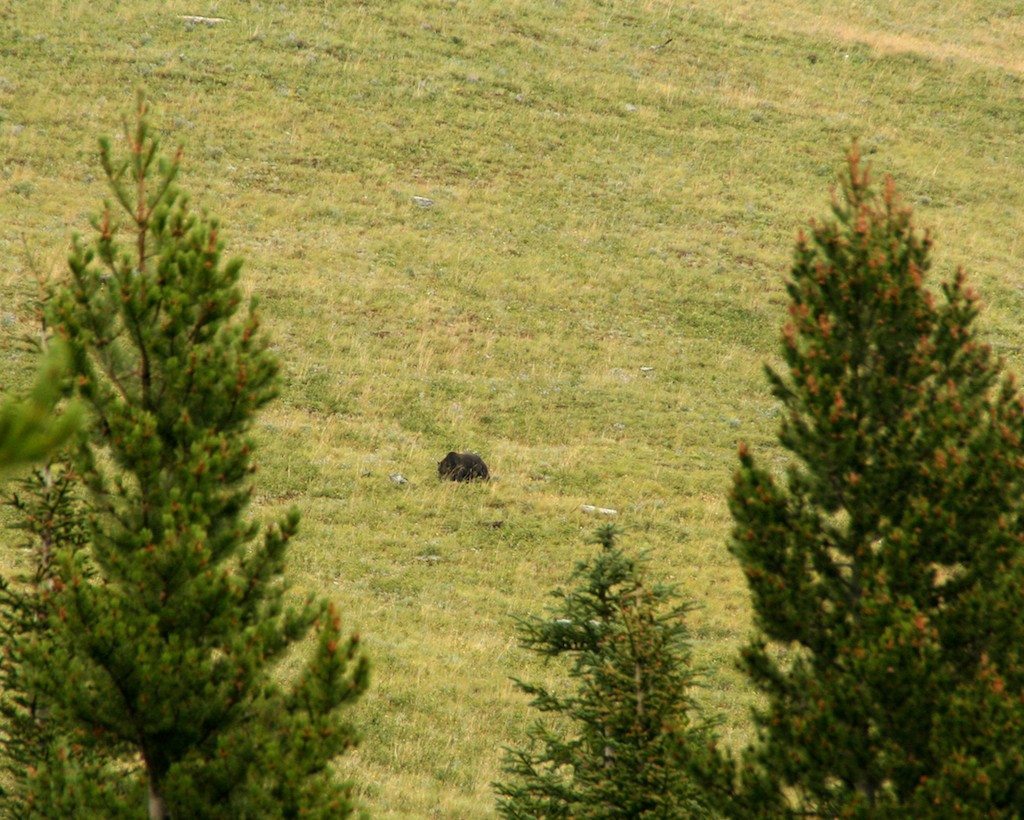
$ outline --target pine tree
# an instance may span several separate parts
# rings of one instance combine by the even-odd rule
[[[686,777],[686,758],[704,753],[712,724],[700,716],[691,694],[698,675],[691,665],[685,618],[691,607],[679,601],[674,589],[648,581],[645,559],[629,557],[615,545],[615,529],[607,526],[597,533],[601,551],[595,559],[578,563],[569,581],[577,583],[570,591],[555,591],[559,605],[550,609],[547,617],[529,617],[518,622],[522,646],[546,658],[570,657],[573,689],[563,695],[516,679],[517,688],[533,697],[531,706],[555,719],[536,721],[528,731],[529,745],[523,749],[509,749],[504,765],[510,781],[496,784],[499,813],[508,818],[676,818],[701,813],[701,799]]]
[[[101,140],[100,157],[113,197],[93,223],[97,233],[91,244],[75,237],[68,283],[57,287],[47,303],[49,325],[70,347],[74,385],[92,417],[90,440],[75,451],[72,462],[85,487],[87,549],[58,549],[52,590],[46,595],[47,629],[25,651],[25,678],[47,701],[51,721],[70,742],[30,780],[30,798],[40,815],[58,816],[69,803],[105,807],[106,816],[137,816],[148,798],[149,817],[343,817],[351,811],[351,785],[334,781],[329,763],[356,740],[341,710],[367,687],[367,665],[356,636],[345,638],[333,606],[312,596],[295,603],[286,594],[285,557],[300,518],[295,510],[266,531],[245,519],[254,468],[249,431],[256,413],[276,395],[278,367],[253,304],[244,310],[238,284],[241,260],[224,260],[218,220],[193,213],[177,184],[181,150],[170,161],[162,157],[140,94],[137,117],[125,126],[128,158],[115,160],[109,140]],[[280,661],[313,630],[318,637],[304,667],[285,684],[277,671]]]
[[[784,371],[767,371],[773,391],[784,407],[779,441],[794,459],[781,483],[741,445],[740,468],[730,502],[735,524],[731,547],[742,563],[752,595],[757,635],[743,655],[743,665],[769,704],[758,715],[760,741],[744,764],[748,790],[772,788],[775,800],[803,815],[890,817],[1006,814],[1024,807],[1024,628],[1021,505],[1024,488],[1024,412],[1019,394],[973,326],[980,307],[961,270],[934,295],[925,285],[933,240],[916,229],[888,179],[880,193],[873,188],[854,148],[830,219],[798,239],[789,285],[790,317],[783,334]]]

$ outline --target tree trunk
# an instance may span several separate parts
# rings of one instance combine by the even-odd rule
[[[149,799],[148,803],[150,820],[166,820],[167,815],[164,797],[158,789],[152,777],[149,780]]]

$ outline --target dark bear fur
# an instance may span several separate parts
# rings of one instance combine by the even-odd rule
[[[457,453],[453,451],[448,453],[446,457],[438,463],[438,474],[440,479],[446,479],[454,481],[465,481],[477,479],[489,480],[489,472],[485,463],[478,455],[471,453]]]

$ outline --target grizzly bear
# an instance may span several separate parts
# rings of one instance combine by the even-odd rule
[[[451,451],[443,460],[438,463],[438,474],[440,479],[446,479],[454,481],[465,481],[477,479],[488,480],[489,476],[488,468],[480,456],[472,453],[458,453]]]

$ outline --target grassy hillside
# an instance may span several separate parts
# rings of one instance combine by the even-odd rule
[[[751,695],[731,663],[749,625],[744,583],[725,546],[730,524],[725,500],[740,438],[771,464],[785,463],[774,439],[778,413],[762,375],[785,315],[784,278],[797,229],[828,211],[829,188],[854,137],[879,173],[888,172],[937,239],[937,276],[964,264],[988,305],[980,324],[1013,369],[1024,373],[1021,279],[1024,141],[1024,14],[1012,0],[739,3],[727,12],[708,0],[439,0],[240,2],[225,0],[0,0],[0,379],[16,386],[32,363],[16,340],[31,329],[35,271],[60,271],[72,231],[84,232],[104,193],[95,140],[118,131],[140,85],[149,90],[166,147],[185,142],[184,186],[223,221],[230,251],[246,258],[245,286],[257,296],[286,368],[284,395],[260,421],[256,516],[271,517],[296,504],[305,517],[291,565],[296,584],[329,592],[364,639],[374,662],[373,692],[355,710],[366,739],[342,767],[362,784],[362,800],[376,817],[475,817],[494,814],[489,783],[500,775],[501,744],[518,741],[530,716],[507,676],[554,680],[558,670],[537,665],[516,648],[511,615],[540,611],[548,591],[564,581],[599,522],[580,505],[615,508],[628,545],[653,548],[657,568],[704,607],[692,617],[696,654],[709,670],[703,702],[724,714],[727,741],[746,742]],[[475,486],[438,483],[435,463],[452,448],[481,452],[498,480]],[[188,23],[183,14],[225,18],[214,25]]]

